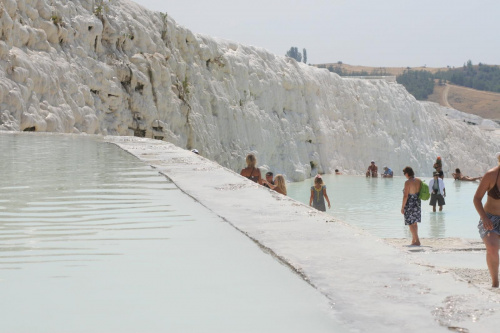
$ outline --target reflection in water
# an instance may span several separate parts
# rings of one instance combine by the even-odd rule
[[[374,235],[385,238],[396,238],[409,237],[408,227],[404,225],[404,219],[400,212],[401,208],[405,178],[401,177],[387,178],[369,178],[356,176],[338,175],[324,175],[323,179],[327,187],[332,206],[328,213],[341,220],[369,231]],[[473,197],[479,182],[461,182],[448,178],[444,180],[446,189],[446,203],[441,213],[433,213],[428,201],[422,201],[422,221],[419,225],[419,237],[451,237],[474,238],[478,237],[476,225],[477,226],[478,216],[472,203]],[[302,182],[290,183],[287,187],[289,196],[308,205],[309,189],[312,184],[312,178]],[[428,182],[431,178],[423,178]]]
[[[445,237],[446,232],[445,217],[445,212],[441,212],[437,211],[439,212],[429,214],[429,215],[430,237],[437,238],[441,238]],[[438,211],[438,209],[440,208],[436,207]]]

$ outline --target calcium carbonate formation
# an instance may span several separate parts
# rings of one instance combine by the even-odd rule
[[[385,80],[343,79],[337,75],[258,48],[196,34],[179,25],[165,13],[153,12],[127,0],[0,0],[0,130],[79,133],[111,135],[134,135],[166,140],[186,149],[197,148],[200,154],[236,171],[242,169],[247,152],[255,153],[262,168],[285,174],[288,180],[301,180],[316,172],[332,172],[336,167],[350,174],[362,174],[373,158],[379,166],[388,165],[397,172],[407,165],[413,166],[418,175],[430,175],[435,157],[441,156],[448,176],[457,166],[466,174],[477,176],[496,164],[494,156],[500,149],[496,123],[478,118],[470,119],[460,112],[429,103],[418,102],[400,85]]]

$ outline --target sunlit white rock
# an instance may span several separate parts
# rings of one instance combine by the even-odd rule
[[[34,127],[38,131],[79,132],[94,134],[129,135],[140,134],[164,139],[184,148],[197,148],[201,154],[235,170],[242,169],[247,152],[255,152],[262,168],[285,174],[289,180],[299,180],[310,176],[311,172],[332,172],[336,167],[347,173],[362,173],[373,158],[381,165],[389,165],[397,172],[407,165],[413,166],[419,175],[429,175],[436,156],[441,155],[447,175],[458,166],[467,174],[479,175],[495,164],[493,154],[500,149],[497,123],[476,118],[471,119],[436,104],[418,102],[400,85],[383,80],[343,79],[335,74],[303,64],[289,58],[274,55],[263,49],[195,34],[178,24],[164,13],[155,13],[127,0],[115,0],[98,9],[92,0],[69,1],[53,0],[1,0],[2,8],[0,55],[0,130],[20,130]]]

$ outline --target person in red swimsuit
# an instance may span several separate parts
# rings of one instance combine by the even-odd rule
[[[478,227],[480,235],[486,247],[486,259],[492,282],[492,287],[499,288],[499,260],[500,238],[500,153],[497,153],[498,166],[491,169],[483,176],[474,197],[473,202],[476,209],[480,217]],[[482,199],[487,192],[487,199],[483,208]]]

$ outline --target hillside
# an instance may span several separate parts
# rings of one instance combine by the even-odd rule
[[[369,73],[375,72],[385,72],[389,75],[394,75],[394,76],[402,74],[408,67],[374,67],[355,65],[332,63],[328,63],[322,64],[313,65],[318,67],[323,66],[327,68],[332,65],[334,68],[341,67],[342,71],[349,72],[358,72],[365,71]],[[446,68],[441,68],[419,67],[411,67],[411,70],[424,70],[432,72],[430,73],[435,73],[440,70],[446,70]]]
[[[443,86],[435,85],[434,93],[428,97],[428,100],[434,102],[438,103],[443,106],[448,106],[456,109],[460,111],[477,115],[481,117],[494,120],[498,122],[500,121],[500,93],[487,92],[449,84]]]
[[[446,107],[451,107],[457,110],[500,122],[500,93],[489,92],[448,84],[440,86],[436,83],[433,94],[428,97],[427,101],[435,102]],[[364,71],[369,73],[378,72],[386,73],[386,75],[395,76],[402,74],[408,67],[374,67],[332,63],[328,63],[315,66],[332,66],[336,68],[340,67],[345,72],[359,72]],[[414,71],[423,70],[428,71],[434,74],[439,71],[445,71],[449,68],[414,67],[410,67]]]

